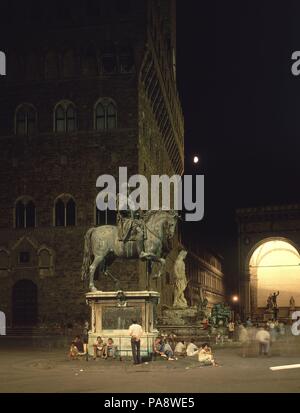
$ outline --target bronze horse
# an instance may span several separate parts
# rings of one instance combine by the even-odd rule
[[[142,226],[144,226],[144,231],[137,225],[137,234],[134,241],[123,241],[119,239],[117,226],[109,225],[105,225],[89,229],[85,235],[84,254],[82,268],[82,280],[89,279],[89,287],[90,291],[97,291],[94,282],[94,274],[99,265],[101,270],[105,269],[107,265],[111,264],[116,257],[120,257],[130,259],[137,258],[150,261],[150,263],[157,262],[160,264],[158,276],[160,276],[165,266],[165,259],[171,248],[171,242],[174,235],[178,216],[174,211],[165,211],[159,210],[157,211],[149,211],[144,214],[142,222]]]

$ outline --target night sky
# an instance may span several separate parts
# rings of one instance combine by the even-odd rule
[[[247,1],[239,2],[178,0],[177,53],[177,65],[178,85],[185,118],[186,173],[194,172],[205,175],[205,219],[193,227],[193,233],[209,247],[224,256],[227,275],[232,279],[237,277],[237,228],[235,222],[235,208],[273,204],[296,203],[300,201],[300,175],[299,171],[300,135],[300,78],[291,74],[292,52],[300,49],[300,2]],[[201,164],[195,168],[191,162],[193,153],[200,154]]]

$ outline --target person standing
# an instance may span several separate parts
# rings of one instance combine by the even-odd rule
[[[87,361],[88,359],[88,348],[89,330],[89,325],[88,321],[85,321],[83,330],[82,334],[83,348],[83,352],[85,353]]]
[[[228,332],[229,338],[232,342],[234,338],[235,326],[235,322],[234,324],[233,320],[229,320],[231,321],[228,324]]]
[[[256,339],[259,344],[259,355],[268,355],[270,347],[270,343],[271,339],[270,333],[263,327],[261,327],[257,333],[256,335]]]
[[[140,340],[143,333],[143,329],[142,329],[141,325],[138,324],[136,320],[132,320],[132,323],[129,328],[129,334],[131,337],[131,344],[133,360],[134,364],[141,364],[140,349]]]

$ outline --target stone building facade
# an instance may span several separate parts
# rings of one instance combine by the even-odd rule
[[[291,295],[300,294],[300,276],[299,272],[300,258],[300,205],[296,204],[290,205],[277,205],[239,209],[236,213],[238,228],[239,283],[240,297],[240,309],[241,315],[245,318],[249,316],[256,317],[261,317],[266,309],[266,302],[269,294],[277,291],[278,288],[274,278],[274,284],[271,279],[270,289],[264,292],[265,297],[263,304],[258,304],[258,272],[260,268],[278,269],[281,273],[278,278],[282,280],[282,290],[279,299],[281,299],[284,288],[290,293],[279,306],[279,317],[286,318],[289,316],[289,299]],[[253,258],[258,250],[262,258],[271,252],[275,254],[277,250],[282,254],[284,251],[295,257],[295,266],[282,261],[282,255],[267,265],[261,265],[259,260],[253,263]],[[292,271],[298,274],[293,285],[289,286],[291,280],[290,275],[286,273],[285,269],[291,267]],[[279,249],[274,243],[274,247],[264,250],[261,248],[271,242],[275,242],[279,245]],[[296,302],[297,308],[300,308],[300,301]]]
[[[74,2],[64,0],[57,2],[26,1],[22,3],[4,0],[0,6],[0,30],[1,50],[5,51],[7,59],[7,75],[0,78],[0,310],[5,312],[9,325],[65,323],[84,320],[88,314],[84,295],[86,288],[80,280],[84,233],[92,226],[115,222],[115,215],[96,211],[96,178],[102,174],[117,175],[119,166],[127,166],[129,175],[141,173],[148,177],[152,174],[183,174],[184,146],[184,128],[182,112],[176,85],[176,9],[174,0],[126,0]],[[122,289],[145,289],[145,265],[133,259],[124,265],[116,260],[110,270],[120,278]],[[166,277],[154,282],[153,287],[161,292],[161,303],[171,304],[172,295],[167,286]],[[97,286],[104,291],[114,288],[113,282],[101,276]],[[178,247],[176,241],[171,256],[176,257]],[[172,261],[168,261],[167,271],[171,271]]]
[[[208,301],[208,309],[212,308],[214,304],[220,303],[225,301],[224,279],[224,275],[222,267],[223,260],[222,257],[212,253],[199,245],[193,244],[185,247],[188,252],[186,259],[186,271],[188,283],[185,293],[189,306],[196,306],[199,304],[200,298],[204,293]]]

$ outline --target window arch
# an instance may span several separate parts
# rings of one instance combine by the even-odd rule
[[[62,226],[64,227],[69,226],[76,226],[76,204],[72,196],[67,194],[65,194],[58,197],[55,202],[54,211],[54,226]]]
[[[94,122],[96,130],[113,129],[117,127],[117,111],[116,104],[112,100],[107,98],[103,98],[98,101],[95,106],[94,111],[94,116],[95,120]]]
[[[15,131],[16,135],[20,135],[27,136],[33,135],[36,132],[37,116],[36,110],[33,105],[26,103],[25,103],[18,106],[15,113]]]
[[[42,245],[38,251],[37,254],[38,258],[38,262],[39,274],[41,278],[54,275],[54,264],[55,254],[53,250],[49,248],[45,245]]]
[[[76,131],[77,127],[77,116],[75,107],[73,103],[69,101],[62,101],[57,104],[54,111],[54,130],[59,133]]]
[[[2,270],[3,271],[7,271],[9,269],[10,263],[10,258],[8,250],[5,249],[0,247],[0,274]]]
[[[108,225],[116,225],[117,217],[117,213],[116,211],[107,209],[108,210],[103,211],[98,209],[96,205],[95,222],[95,223],[97,226]]]
[[[32,199],[27,197],[23,197],[23,198],[18,199],[15,205],[15,227],[18,228],[31,228],[36,226],[36,208],[34,203]]]

